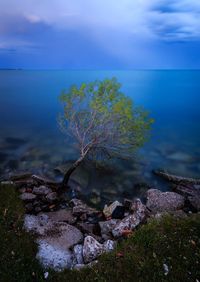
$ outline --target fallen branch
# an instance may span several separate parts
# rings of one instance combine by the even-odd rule
[[[193,185],[198,184],[196,185],[200,184],[200,179],[188,178],[175,175],[167,173],[167,172],[159,170],[153,170],[153,172],[154,174],[159,176],[165,179],[170,182],[172,182],[176,184],[195,184]]]

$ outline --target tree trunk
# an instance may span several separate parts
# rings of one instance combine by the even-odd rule
[[[63,182],[62,180],[61,188],[64,189],[67,187],[68,182],[71,175],[75,170],[81,163],[85,157],[85,155],[83,156],[81,156],[77,161],[72,164],[72,165],[65,174],[64,177]]]

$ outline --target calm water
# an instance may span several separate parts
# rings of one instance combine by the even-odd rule
[[[200,177],[200,71],[0,71],[0,126],[1,130],[0,141],[0,169],[1,175],[12,173],[18,171],[30,171],[44,173],[52,177],[60,176],[54,172],[54,168],[74,158],[74,152],[58,129],[56,118],[62,107],[59,103],[58,97],[62,90],[67,88],[71,85],[115,76],[122,84],[123,91],[134,99],[135,103],[143,106],[151,112],[151,116],[156,119],[153,127],[151,140],[142,148],[136,161],[122,164],[106,173],[100,170],[91,173],[91,168],[81,170],[73,177],[82,182],[84,189],[83,194],[90,193],[93,202],[106,201],[112,198],[137,195],[141,195],[146,188],[135,184],[143,182],[159,188],[166,189],[160,181],[152,175],[151,170],[157,168],[163,168],[180,175],[195,177]]]

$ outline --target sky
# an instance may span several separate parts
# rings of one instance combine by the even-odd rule
[[[0,0],[0,68],[52,69],[200,69],[200,0]]]

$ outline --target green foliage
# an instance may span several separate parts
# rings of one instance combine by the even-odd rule
[[[128,97],[123,94],[120,90],[121,86],[115,78],[96,81],[88,84],[84,83],[79,87],[73,85],[68,92],[61,94],[60,99],[64,105],[64,114],[60,120],[61,127],[69,134],[75,138],[83,148],[89,144],[93,144],[90,153],[95,159],[99,153],[104,156],[111,157],[115,156],[122,157],[132,157],[132,155],[138,147],[142,146],[148,137],[149,130],[153,121],[149,116],[147,112],[141,108],[134,105],[133,101]]]

